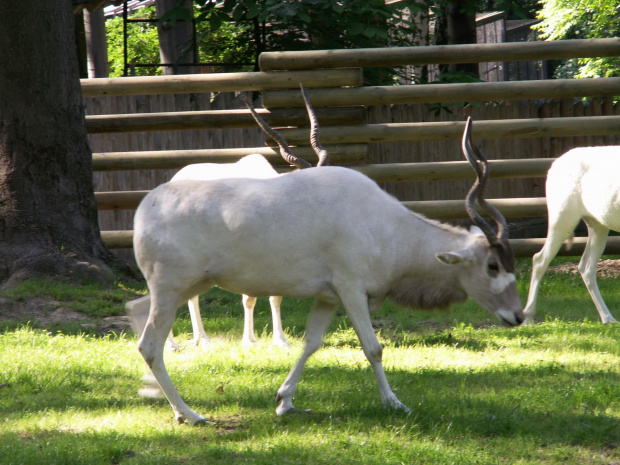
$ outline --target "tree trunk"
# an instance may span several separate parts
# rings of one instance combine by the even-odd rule
[[[84,10],[84,21],[86,45],[88,61],[88,78],[105,78],[109,77],[109,70],[105,24],[105,20],[103,8],[92,11]]]
[[[74,35],[74,20],[71,1],[48,2],[22,0],[0,2],[0,130],[0,282],[5,288],[16,282],[35,276],[72,277],[82,281],[85,275],[92,279],[107,280],[114,278],[109,266],[116,263],[112,255],[105,247],[100,236],[92,179],[92,155],[87,141]]]
[[[438,45],[471,44],[475,44],[477,40],[476,36],[475,11],[468,0],[449,0],[441,4],[442,8],[437,11],[433,44]],[[440,65],[439,68],[441,73],[448,72],[454,73],[460,71],[478,75],[478,63],[468,63],[463,64]]]
[[[162,64],[170,64],[170,66],[163,66],[162,71],[164,75],[182,74],[192,74],[196,72],[196,67],[186,65],[195,63],[194,56],[194,37],[193,24],[188,21],[177,21],[176,24],[169,22],[157,23],[160,48],[160,59]],[[155,4],[156,6],[157,17],[160,18],[166,13],[179,5],[178,0],[156,0]],[[183,7],[191,11],[193,17],[193,12],[192,8],[193,2],[186,0]]]

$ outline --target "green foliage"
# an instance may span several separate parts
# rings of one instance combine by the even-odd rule
[[[283,2],[276,0],[259,1],[251,0],[217,2],[212,0],[200,0],[195,2],[198,8],[196,17],[198,24],[205,23],[207,28],[202,27],[201,44],[205,42],[222,50],[231,49],[224,37],[237,46],[234,56],[245,61],[257,62],[259,54],[265,51],[349,48],[364,48],[403,45],[409,45],[409,37],[415,30],[415,24],[404,15],[404,8],[411,8],[415,13],[423,6],[413,0],[387,4],[381,0],[350,0],[339,2],[328,0],[293,1]],[[385,83],[393,80],[391,71],[374,69],[367,72],[366,76],[368,83]]]
[[[543,38],[551,40],[590,38],[597,38],[620,37],[620,9],[617,0],[542,0],[542,7],[537,17],[543,21],[535,26]],[[620,58],[616,57],[609,58],[584,58],[568,60],[561,65],[556,71],[556,77],[574,77],[579,78],[620,76]]]
[[[264,23],[263,35],[267,38],[270,50],[295,50],[313,48],[330,48],[375,47],[381,44],[394,44],[404,39],[404,35],[413,32],[414,25],[403,16],[403,9],[409,8],[416,12],[423,7],[415,1],[404,1],[389,5],[380,0],[348,0],[341,2],[334,2],[330,0],[314,0],[282,2],[278,0],[257,1],[251,0],[217,2],[212,0],[196,0],[201,12],[197,19],[209,21],[214,29],[227,22],[233,22],[240,26],[251,24],[255,22]]]
[[[156,23],[127,23],[127,35],[128,65],[136,64],[159,63],[159,42]],[[119,77],[124,75],[124,52],[123,29],[123,19],[120,15],[106,20],[106,28],[108,48],[108,57],[111,77]],[[155,19],[155,7],[147,7],[131,14],[130,18]],[[161,67],[135,67],[135,75],[139,76],[150,75],[162,75]]]
[[[244,30],[235,27],[228,22],[213,30],[208,22],[198,22],[196,31],[198,40],[198,57],[200,63],[246,63],[235,67],[231,71],[252,71],[253,52]],[[155,22],[128,23],[128,31],[127,44],[129,65],[134,64],[156,64],[160,62],[158,35],[157,31],[155,7],[146,7],[133,13],[130,18],[149,19]],[[111,77],[123,76],[124,72],[123,31],[123,17],[114,17],[106,21],[106,26],[108,45],[108,55]],[[187,10],[183,8],[175,8],[161,19],[172,21],[187,20]],[[161,75],[162,71],[160,66],[151,66],[147,67],[135,66],[135,75]],[[230,70],[226,67],[224,71]]]
[[[260,1],[252,0],[218,2],[210,0],[194,1],[199,60],[202,63],[237,63],[234,67],[224,67],[225,71],[245,71],[257,69],[258,55],[264,51],[375,47],[403,45],[409,45],[408,38],[415,30],[415,25],[404,16],[403,9],[409,7],[416,11],[422,6],[414,1],[406,1],[386,5],[383,0],[349,0],[342,2],[323,0],[281,2],[277,0]],[[154,23],[129,23],[128,36],[129,62],[138,64],[159,63],[159,53],[157,31]],[[123,75],[123,51],[122,18],[118,17],[107,21],[108,42],[111,76]],[[367,80],[371,83],[390,83],[394,77],[391,71],[372,69],[367,72]],[[179,7],[169,11],[161,20],[174,22],[188,19],[186,9]],[[147,7],[135,13],[132,17],[155,19],[155,7]],[[136,75],[162,74],[159,67],[152,68],[136,67]]]

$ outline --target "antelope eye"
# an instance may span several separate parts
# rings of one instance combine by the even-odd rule
[[[499,266],[497,262],[490,262],[489,261],[488,266],[489,271],[495,272],[499,272]]]

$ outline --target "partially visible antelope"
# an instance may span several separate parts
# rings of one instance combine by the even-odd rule
[[[537,297],[541,280],[551,261],[557,254],[565,240],[572,238],[575,228],[582,219],[588,227],[588,240],[578,268],[603,323],[616,322],[604,302],[597,285],[596,277],[598,261],[604,251],[609,230],[620,231],[620,146],[601,146],[576,148],[569,151],[554,161],[548,172],[546,184],[546,195],[548,214],[548,229],[546,241],[541,251],[534,255],[531,280],[528,298],[524,312],[526,324],[533,322],[536,309]]]
[[[263,179],[280,176],[264,156],[257,154],[252,154],[244,157],[235,163],[226,164],[210,163],[192,164],[183,168],[173,176],[170,182],[190,179],[202,181],[229,178],[254,178]],[[193,340],[196,345],[208,346],[209,339],[205,331],[200,312],[198,294],[188,300],[188,307],[193,329]],[[257,298],[243,295],[242,300],[244,311],[244,327],[242,339],[242,345],[250,345],[256,342],[253,315]],[[281,296],[269,296],[273,325],[273,344],[282,347],[288,347],[281,321]],[[140,298],[126,303],[126,312],[131,315],[147,315],[150,307],[150,295]],[[173,350],[179,349],[171,331],[168,338],[168,343]]]
[[[344,307],[374,372],[383,403],[388,407],[409,411],[391,390],[382,366],[382,350],[371,324],[371,313],[380,308],[386,298],[417,308],[444,308],[469,296],[509,327],[522,324],[523,312],[516,285],[513,256],[508,241],[506,218],[484,201],[483,194],[489,173],[487,160],[471,141],[471,121],[467,121],[462,149],[479,176],[464,200],[469,214],[478,227],[469,230],[440,223],[411,212],[367,177],[351,169],[336,167],[302,170],[270,179],[226,179],[208,182],[187,180],[164,184],[150,192],[141,203],[135,215],[134,250],[138,264],[147,281],[152,297],[150,313],[138,347],[173,409],[177,421],[193,424],[204,422],[205,418],[190,409],[181,398],[169,377],[163,360],[163,348],[177,309],[185,300],[216,285],[233,292],[256,296],[277,295],[316,299],[307,322],[304,352],[277,392],[277,415],[295,411],[292,399],[307,359],[320,347],[323,335],[339,305]],[[473,209],[476,199],[498,225],[498,233]]]
[[[248,178],[267,179],[280,175],[261,154],[252,154],[244,157],[237,162],[228,164],[208,163],[192,164],[184,167],[174,175],[170,182],[184,180],[200,180],[204,181],[231,178]],[[241,95],[243,101],[250,111],[258,125],[279,145],[282,157],[290,164],[299,169],[311,167],[308,162],[294,155],[284,138],[270,127],[254,109],[249,101]],[[319,143],[318,132],[319,128],[318,121],[302,85],[300,85],[301,92],[305,102],[310,122],[310,143],[318,158],[317,166],[326,166],[329,162],[329,155],[326,149]],[[195,344],[205,347],[209,344],[209,339],[205,331],[200,312],[198,294],[188,300],[188,307],[193,329],[193,339]],[[244,329],[242,339],[242,345],[250,345],[256,342],[253,315],[257,298],[243,294],[242,299],[244,310]],[[151,303],[150,294],[143,297],[127,302],[125,306],[128,314],[134,316],[134,322],[138,333],[142,332]],[[273,329],[273,344],[282,347],[289,347],[281,322],[281,296],[270,296],[269,300],[272,313]],[[171,330],[168,337],[168,343],[173,350],[179,349]]]

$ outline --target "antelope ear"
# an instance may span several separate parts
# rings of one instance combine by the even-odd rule
[[[438,253],[435,255],[438,260],[443,263],[447,265],[455,265],[463,263],[469,263],[473,261],[473,253],[468,249],[464,249],[459,251],[445,252]]]

